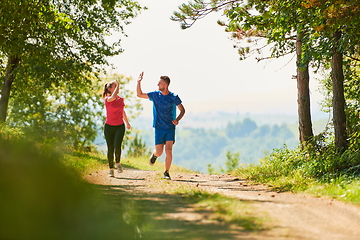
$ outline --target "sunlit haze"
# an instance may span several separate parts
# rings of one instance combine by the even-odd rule
[[[145,72],[141,87],[145,93],[157,89],[157,83],[161,75],[168,75],[171,80],[170,90],[180,96],[187,111],[191,113],[200,112],[212,112],[221,111],[239,113],[259,113],[297,115],[297,91],[296,80],[292,79],[292,75],[296,75],[295,61],[294,54],[280,59],[265,60],[258,63],[254,58],[240,61],[237,49],[233,47],[234,43],[229,37],[229,33],[225,32],[223,27],[219,26],[216,22],[221,17],[220,13],[212,14],[197,22],[189,29],[182,30],[179,23],[171,21],[170,17],[180,4],[187,2],[183,0],[143,0],[138,2],[150,8],[142,13],[130,24],[124,28],[128,37],[122,40],[122,47],[126,50],[122,54],[109,60],[115,65],[117,73],[131,76],[134,80],[128,87],[135,91],[136,79],[141,71]],[[317,79],[311,78],[311,90],[312,112],[319,112],[318,102],[322,99],[317,90]],[[144,114],[151,114],[151,104],[144,100]],[[114,34],[112,38],[120,37]]]

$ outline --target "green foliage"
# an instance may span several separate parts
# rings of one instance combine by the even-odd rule
[[[107,158],[103,155],[96,152],[86,152],[74,151],[70,151],[65,154],[62,161],[65,166],[75,171],[81,176],[86,176],[86,175],[99,170],[102,169],[108,169],[107,162],[108,164]]]
[[[239,167],[240,159],[240,154],[239,152],[233,153],[229,151],[226,153],[227,161],[225,162],[226,168],[227,166],[226,172],[230,172]]]
[[[65,168],[61,161],[62,157],[53,147],[45,146],[40,143],[25,141],[24,138],[7,140],[0,137],[0,191],[2,195],[0,202],[2,208],[0,216],[0,239],[27,239],[31,240],[46,239],[112,239],[116,236],[121,236],[126,239],[135,239],[137,235],[136,225],[126,222],[124,216],[130,212],[125,206],[114,210],[104,195],[100,195],[95,186],[86,183],[75,174],[70,168]],[[117,195],[118,205],[124,205],[124,195]]]
[[[319,183],[315,183],[309,186],[306,192],[318,196],[326,196],[343,201],[348,202],[359,205],[360,203],[360,182],[359,178],[350,180],[345,177],[340,177],[328,183],[324,183],[320,184]]]
[[[207,164],[207,170],[208,174],[216,174],[215,170],[211,164],[209,164],[211,163]]]
[[[346,116],[346,126],[348,137],[350,148],[355,149],[355,146],[360,146],[360,140],[359,136],[360,128],[360,93],[359,89],[360,83],[359,71],[360,67],[358,61],[352,60],[347,59],[344,68],[345,79],[344,84],[344,93],[346,101],[346,106],[345,110]],[[322,87],[321,88],[322,93],[325,97],[321,104],[324,111],[330,111],[332,104],[332,87],[331,80],[329,74],[324,74],[324,78],[321,82]],[[328,129],[329,133],[333,132],[333,123],[331,122]],[[332,136],[330,133],[328,136]],[[328,140],[331,141],[331,138]]]
[[[249,136],[251,132],[258,128],[256,123],[250,119],[248,118],[247,118],[242,121],[244,122],[239,122],[233,123],[229,122],[226,127],[226,135],[231,138],[240,137],[245,137]]]
[[[15,128],[11,128],[7,127],[5,123],[0,123],[0,138],[2,138],[8,140],[21,138],[25,137],[24,136],[23,130],[22,132],[21,129]]]
[[[106,82],[117,80],[122,90],[121,94],[125,99],[127,115],[129,119],[135,118],[141,109],[140,101],[135,96],[133,92],[126,89],[125,87],[131,80],[131,78],[127,78],[122,75],[115,74],[99,75],[101,82],[93,77],[86,75],[81,79],[73,78],[74,84],[66,84],[62,86],[55,87],[51,90],[42,91],[45,83],[41,83],[27,92],[14,94],[14,101],[10,108],[8,126],[20,128],[35,140],[41,142],[47,139],[51,138],[64,145],[70,146],[78,151],[86,147],[93,148],[92,144],[104,121],[104,104],[101,97],[103,86]],[[19,87],[17,83],[14,84],[15,89]],[[125,138],[129,137],[126,134]]]
[[[274,150],[271,154],[263,159],[259,165],[255,165],[244,168],[237,169],[235,173],[248,178],[263,183],[269,184],[275,188],[281,190],[302,191],[307,189],[317,182],[323,184],[329,184],[346,178],[350,183],[355,179],[360,178],[360,156],[357,150],[350,148],[342,154],[337,153],[333,144],[326,144],[320,145],[319,141],[316,143],[308,144],[302,149],[289,150],[285,145],[283,148]],[[360,200],[360,193],[359,195],[359,202]]]
[[[229,173],[238,168],[239,167],[240,159],[240,154],[239,152],[233,153],[231,151],[227,151],[226,154],[227,159],[225,163],[226,169],[225,171],[221,166],[220,169],[220,173]],[[211,164],[208,164],[208,173],[210,174],[214,174],[215,172],[215,171]]]
[[[16,126],[23,129],[30,136],[37,138],[36,141],[40,141],[51,136],[66,145],[71,145],[76,149],[88,145],[95,137],[97,127],[96,122],[100,116],[100,112],[95,110],[100,107],[95,97],[92,93],[94,90],[94,84],[89,79],[82,84],[77,85],[67,84],[62,87],[57,87],[50,91],[41,91],[41,85],[32,92],[31,91],[21,94],[16,94],[11,105],[8,119],[8,126],[12,127]],[[81,86],[81,90],[76,87]]]
[[[135,138],[130,142],[130,143],[128,147],[127,156],[129,157],[133,157],[135,158],[145,156],[147,157],[150,156],[151,152],[147,147],[145,142],[143,141],[141,137],[140,138],[136,132]]]
[[[348,137],[349,135],[351,144],[355,144],[360,145],[359,141],[360,141],[359,135],[360,129],[360,70],[360,65],[359,61],[352,60],[348,59],[346,62],[345,72],[344,91],[346,102],[346,109],[345,107],[346,114]]]
[[[98,85],[100,68],[107,64],[107,57],[116,55],[122,52],[119,42],[111,43],[104,38],[115,31],[119,31],[124,35],[123,26],[129,23],[129,19],[134,18],[142,8],[137,2],[129,0],[123,1],[118,0],[104,1],[75,1],[61,0],[51,1],[45,0],[37,1],[3,0],[0,9],[0,75],[4,80],[0,85],[3,89],[0,99],[0,120],[4,122],[9,108],[7,125],[12,128],[16,127],[25,132],[36,141],[42,142],[47,139],[79,149],[85,146],[89,147],[94,139],[99,128],[99,122],[103,122],[102,107],[102,101],[94,93],[103,87]],[[140,106],[138,102],[134,101],[126,106],[130,109],[129,117],[135,117]],[[19,59],[19,65],[9,66],[7,61],[14,58]],[[129,80],[120,76],[122,88]],[[124,96],[133,95],[130,91],[124,90]],[[118,75],[105,78],[119,78]],[[12,90],[10,96],[10,86]],[[8,100],[10,105],[8,109]]]
[[[120,32],[124,36],[123,26],[129,24],[129,19],[134,18],[142,8],[137,2],[129,0],[99,1],[93,1],[81,0],[77,1],[59,0],[54,1],[44,0],[37,1],[3,0],[0,9],[0,75],[4,81],[1,82],[2,92],[0,99],[0,121],[6,121],[8,103],[15,103],[24,95],[36,104],[44,105],[38,98],[32,99],[33,95],[44,94],[44,100],[58,90],[68,91],[61,96],[66,98],[68,94],[74,95],[74,90],[80,95],[90,80],[89,75],[95,75],[108,64],[107,57],[118,55],[122,50],[118,41],[111,43],[106,37],[114,32]],[[11,60],[16,60],[17,64],[11,64]],[[11,89],[13,82],[17,85]],[[34,114],[44,114],[39,111]],[[87,103],[83,101],[80,106]]]
[[[1,36],[0,47],[0,52],[2,56],[9,56],[13,55],[21,57],[27,64],[32,62],[31,66],[41,66],[41,70],[45,70],[50,74],[49,63],[54,63],[58,60],[70,59],[75,63],[81,63],[83,68],[90,64],[102,64],[106,63],[106,57],[116,55],[122,50],[118,48],[119,42],[109,44],[105,42],[105,37],[113,31],[119,31],[123,33],[123,26],[129,23],[129,19],[134,18],[138,13],[142,9],[137,2],[128,0],[124,1],[115,0],[113,1],[93,1],[81,0],[77,1],[59,0],[53,1],[43,0],[37,1],[3,0],[0,9],[1,20],[0,29]],[[33,60],[43,59],[40,63]],[[20,5],[23,11],[18,11]],[[24,63],[23,67],[27,67]],[[47,61],[52,59],[52,62]]]
[[[219,0],[211,1],[198,1],[194,3],[183,4],[179,8],[179,12],[174,13],[172,20],[181,22],[183,27],[190,27],[196,21],[217,10],[223,10],[227,20],[220,23],[222,26],[226,26],[226,31],[231,32],[234,39],[239,41],[246,39],[248,44],[241,42],[239,51],[243,60],[251,51],[262,55],[263,45],[257,46],[259,38],[265,38],[268,44],[271,43],[271,58],[295,52],[295,39],[301,40],[301,52],[297,60],[297,66],[299,70],[304,69],[310,61],[316,68],[333,66],[335,61],[330,61],[336,52],[339,56],[349,56],[342,63],[344,71],[332,67],[332,76],[345,74],[344,92],[341,85],[333,87],[337,93],[331,96],[333,90],[330,82],[325,80],[327,97],[333,97],[333,102],[337,107],[333,112],[336,123],[328,128],[326,132],[320,134],[299,149],[294,150],[282,149],[276,150],[262,161],[261,166],[250,167],[243,171],[260,181],[273,182],[286,189],[305,188],[309,179],[325,182],[340,178],[344,175],[351,178],[359,175],[360,162],[358,153],[360,137],[359,110],[359,67],[358,63],[360,34],[357,29],[359,24],[359,0],[353,1],[339,1],[335,0],[323,1],[298,1],[294,0],[278,1],[262,1],[258,0],[250,1],[223,1]],[[257,129],[257,133],[253,132],[252,136],[267,134],[270,130],[266,125]],[[234,131],[235,136],[248,134],[228,124],[230,136]],[[343,108],[342,104],[335,104],[344,100],[340,97],[345,93],[346,105],[346,121],[342,118]],[[348,150],[343,153],[344,148],[348,140],[350,142]],[[334,144],[334,131],[338,133],[336,137],[336,150]],[[346,123],[347,134],[341,133]],[[326,108],[332,105],[327,98]],[[255,44],[252,51],[248,45]],[[332,81],[336,83],[334,76]],[[345,139],[346,134],[349,138]]]

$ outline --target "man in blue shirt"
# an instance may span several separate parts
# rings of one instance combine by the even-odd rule
[[[137,96],[146,99],[150,99],[153,103],[153,126],[155,129],[155,149],[152,155],[149,160],[150,165],[154,165],[156,159],[162,155],[165,145],[165,151],[166,155],[165,160],[165,166],[164,179],[171,179],[169,173],[172,161],[172,148],[175,141],[175,129],[179,122],[185,114],[185,109],[179,96],[169,91],[170,80],[168,76],[161,76],[158,85],[158,91],[155,91],[147,93],[143,93],[141,87],[141,81],[143,80],[143,76],[144,72],[139,75],[137,86]],[[176,118],[176,106],[180,112]]]

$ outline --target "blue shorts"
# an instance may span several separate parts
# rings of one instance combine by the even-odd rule
[[[171,141],[175,142],[175,129],[156,129],[155,127],[155,145],[165,144],[167,141]]]

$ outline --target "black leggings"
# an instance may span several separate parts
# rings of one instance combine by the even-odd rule
[[[113,126],[106,124],[105,123],[104,129],[104,133],[107,145],[108,150],[107,154],[109,165],[110,168],[114,168],[114,150],[115,152],[115,159],[116,163],[120,163],[121,152],[121,148],[124,135],[125,131],[125,126],[124,124],[117,126]]]

